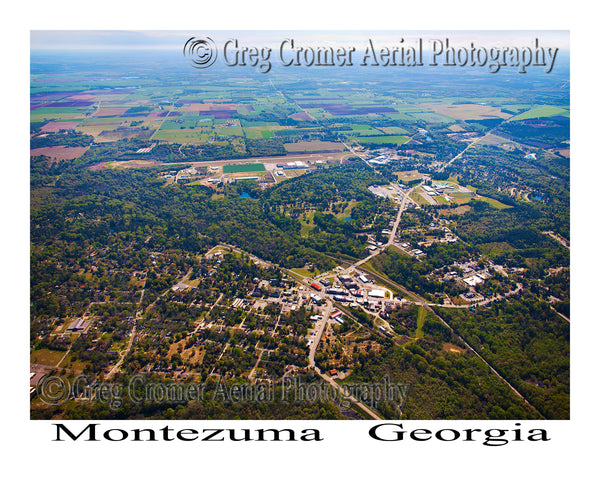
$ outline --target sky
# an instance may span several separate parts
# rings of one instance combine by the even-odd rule
[[[125,30],[30,30],[31,50],[50,49],[54,50],[71,49],[181,49],[189,37],[209,35],[218,44],[233,38],[252,42],[251,46],[275,48],[285,39],[290,37],[307,45],[339,46],[361,44],[370,37],[373,41],[393,43],[403,38],[406,44],[412,43],[418,38],[423,38],[425,49],[429,44],[429,39],[450,38],[453,44],[460,46],[469,46],[472,41],[478,46],[492,47],[513,46],[530,46],[537,37],[544,46],[568,50],[570,44],[568,31],[553,31],[549,30],[529,31],[520,30],[506,31],[401,31],[370,30],[350,31],[333,30],[327,31],[286,30],[277,31],[273,30],[254,31],[248,30],[207,30],[203,31],[169,30],[147,31]]]

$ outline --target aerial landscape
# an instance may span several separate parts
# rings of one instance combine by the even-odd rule
[[[493,74],[484,68],[335,65],[331,67],[271,65],[268,73],[253,65],[231,67],[218,62],[206,69],[193,68],[181,49],[111,50],[35,50],[30,51],[30,413],[31,419],[475,419],[570,419],[570,75],[568,50],[558,52],[552,71],[531,68],[525,73],[506,67]],[[53,396],[50,381],[70,386]],[[191,35],[181,33],[181,48]]]

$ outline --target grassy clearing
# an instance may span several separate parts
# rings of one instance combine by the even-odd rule
[[[223,173],[236,173],[257,172],[262,172],[266,171],[264,164],[260,163],[252,164],[245,164],[223,165]]]
[[[415,191],[414,191],[408,196],[419,205],[429,205],[429,202],[428,202],[419,194]]]
[[[341,220],[343,220],[346,218],[351,216],[351,212],[353,208],[357,205],[358,202],[354,200],[351,200],[348,205],[342,212],[335,214],[335,217]]]
[[[32,352],[30,356],[30,363],[35,364],[39,364],[53,366],[57,364],[64,355],[66,353],[63,351],[58,351],[47,349],[40,349]]]
[[[314,222],[314,217],[315,211],[311,211],[306,213],[306,220],[302,217],[299,218],[299,222],[300,220],[302,226],[301,227],[300,233],[302,237],[307,237],[310,231],[315,227]]]
[[[501,209],[511,208],[511,206],[507,205],[504,204],[494,199],[486,197],[480,196],[478,196],[477,199],[478,200],[484,201],[494,208]]]
[[[88,362],[83,361],[79,360],[73,360],[73,355],[74,354],[70,353],[69,354],[65,359],[65,360],[61,365],[61,367],[65,367],[64,368],[76,370],[83,371],[86,366],[88,366]]]
[[[464,205],[455,208],[449,209],[445,209],[439,210],[440,215],[462,215],[469,211],[472,208],[468,205]]]
[[[295,268],[291,270],[291,271],[299,275],[301,275],[305,277],[309,277],[313,278],[321,273],[318,269],[315,268],[312,272],[309,270],[305,268]]]
[[[425,320],[425,310],[423,306],[419,306],[417,322],[416,334],[416,338],[421,339],[419,338],[423,338],[424,334],[423,330],[422,330]]]
[[[396,245],[391,245],[386,248],[388,249],[406,256],[410,257],[411,255]]]

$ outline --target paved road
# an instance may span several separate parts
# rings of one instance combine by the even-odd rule
[[[545,231],[541,233],[548,235],[565,247],[565,248],[570,249],[570,247],[567,241],[554,232],[552,231]]]
[[[484,135],[478,138],[474,141],[470,143],[459,153],[445,164],[438,168],[438,171],[442,171],[448,166],[453,163],[456,159],[460,158],[467,150],[488,136],[493,134],[496,129],[505,123],[509,122],[513,118],[517,115],[515,115],[503,120],[503,121],[491,129]]]
[[[401,202],[395,222],[388,240],[387,245],[392,245],[398,230],[402,214],[406,208],[407,203],[412,201],[409,197],[412,192],[417,188],[422,185],[423,182],[421,182],[406,192],[402,192],[404,196]]]
[[[315,327],[317,333],[314,338],[309,350],[309,367],[315,367],[315,358],[316,350],[328,321],[330,314],[333,309],[333,305],[331,301],[327,300],[326,304],[322,312],[322,319],[318,321]]]
[[[174,107],[174,103],[178,100],[174,100],[172,104],[170,106],[167,115],[164,116],[159,126],[152,134],[149,139],[149,141],[152,141],[157,132],[161,129],[165,121],[166,121]]]
[[[558,315],[566,321],[570,323],[570,319],[561,313],[556,310],[551,304],[550,307],[557,315]]]

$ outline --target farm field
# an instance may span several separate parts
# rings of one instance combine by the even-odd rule
[[[365,136],[382,135],[383,133],[380,129],[374,128],[372,126],[364,124],[351,124],[349,125],[344,125],[345,129],[340,131],[339,133],[356,136]],[[395,133],[407,133],[405,132],[392,132]],[[348,126],[352,129],[347,130]]]
[[[557,116],[569,116],[570,114],[569,110],[561,107],[547,105],[543,105],[532,109],[518,115],[510,120],[514,121],[531,119]]]
[[[492,118],[499,118],[506,119],[510,117],[510,114],[503,112],[499,108],[486,105],[476,104],[471,103],[467,104],[421,104],[422,107],[432,110],[447,117],[450,117],[457,120],[480,120]]]
[[[50,147],[43,147],[31,150],[31,156],[43,155],[48,157],[59,161],[64,160],[70,160],[78,158],[82,156],[90,147],[77,147],[55,146]]]
[[[357,137],[357,141],[362,144],[392,144],[401,145],[405,143],[409,140],[409,137],[400,135],[394,135],[390,136],[384,135],[379,136],[365,136]]]
[[[202,130],[175,130],[159,129],[151,138],[154,140],[162,140],[177,143],[207,143],[210,141],[210,137],[208,133],[203,133]]]

